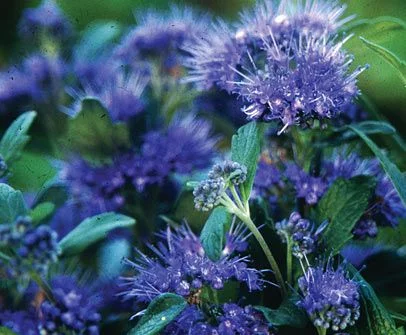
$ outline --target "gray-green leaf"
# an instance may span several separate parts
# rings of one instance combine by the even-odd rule
[[[400,197],[406,206],[406,176],[398,169],[396,165],[391,162],[387,157],[373,141],[362,131],[355,127],[349,126],[349,128],[353,130],[368,146],[373,152],[380,162],[383,168],[392,182]]]
[[[59,242],[60,247],[63,255],[76,254],[80,252],[92,244],[104,238],[109,231],[118,228],[128,227],[134,225],[136,221],[134,219],[124,215],[109,212],[88,218],[83,221]]]
[[[110,157],[120,148],[129,147],[130,143],[128,127],[123,123],[113,123],[107,111],[98,100],[87,98],[82,101],[82,109],[74,118],[69,121],[67,137],[64,143],[74,151],[89,159],[103,161]]]
[[[0,154],[6,162],[9,165],[20,156],[21,152],[26,144],[30,138],[27,134],[28,131],[37,114],[33,111],[27,112],[19,116],[10,126],[5,133],[0,142]]]
[[[129,331],[128,335],[155,335],[180,314],[186,306],[188,304],[183,297],[169,293],[165,293],[155,298],[149,305],[145,313],[140,320],[135,328]]]
[[[406,86],[406,62],[389,50],[364,38],[360,37],[361,40],[366,46],[377,54],[388,63],[394,67],[402,80],[405,86]]]
[[[47,218],[53,213],[55,209],[55,205],[51,202],[44,202],[37,205],[31,210],[30,215],[31,218],[34,223],[39,223]]]
[[[233,135],[231,149],[232,160],[246,166],[247,168],[247,178],[243,185],[245,193],[245,200],[248,200],[253,186],[255,176],[260,153],[262,132],[260,126],[257,122],[251,122],[238,129],[237,134]]]
[[[255,309],[261,311],[268,322],[275,326],[289,326],[299,328],[304,328],[308,322],[308,318],[304,310],[297,306],[298,299],[294,296],[290,296],[284,300],[278,309],[272,309],[262,306],[255,306]]]
[[[327,248],[331,251],[333,255],[338,253],[343,245],[352,238],[351,232],[357,221],[360,219],[367,207],[370,197],[375,186],[375,182],[372,177],[362,176],[358,176],[348,180],[340,179],[336,180],[319,202],[316,211],[316,218],[319,223],[328,220],[328,224],[322,235],[322,238]]]
[[[220,259],[224,244],[226,228],[229,224],[231,219],[231,217],[224,206],[219,206],[214,209],[207,220],[203,229],[200,235],[200,239],[206,254],[211,260],[216,261]]]
[[[361,301],[361,317],[356,324],[355,327],[358,335],[399,335],[403,332],[397,328],[395,323],[388,312],[378,298],[372,287],[367,283],[356,269],[349,265],[349,270],[355,281],[359,282],[359,286]]]
[[[27,208],[21,192],[14,189],[6,184],[0,184],[0,223],[13,223],[18,216],[22,216],[27,214]]]

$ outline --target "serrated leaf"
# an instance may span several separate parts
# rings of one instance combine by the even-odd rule
[[[223,248],[224,248],[226,227],[230,224],[231,217],[224,206],[219,206],[214,209],[207,220],[203,229],[200,235],[200,239],[206,254],[211,260],[216,261],[220,259]]]
[[[255,306],[255,309],[261,311],[268,322],[275,326],[289,326],[297,328],[304,328],[308,322],[308,318],[304,310],[297,306],[298,299],[294,296],[290,296],[284,300],[278,309],[272,309],[262,306]]]
[[[406,63],[405,61],[400,59],[399,57],[389,50],[364,38],[360,37],[361,40],[366,46],[377,54],[388,63],[394,67],[402,80],[405,86],[406,86]]]
[[[94,22],[85,30],[81,39],[74,49],[75,53],[75,58],[81,60],[88,61],[92,61],[95,59],[97,59],[104,50],[107,45],[115,40],[120,35],[122,28],[118,22],[114,21],[97,21],[99,22]]]
[[[15,335],[17,334],[13,332],[13,331],[6,327],[0,327],[0,335]]]
[[[49,202],[44,202],[37,205],[31,210],[30,215],[31,218],[34,223],[38,223],[44,220],[49,217],[53,213],[55,209],[55,205],[53,203]]]
[[[130,146],[129,130],[126,124],[122,123],[113,123],[108,113],[98,100],[87,98],[82,101],[82,106],[81,110],[74,118],[69,121],[67,135],[64,144],[76,153],[78,153],[87,158],[99,161],[104,161],[110,158],[119,148],[126,148]]]
[[[9,166],[15,159],[16,159],[20,156],[21,152],[26,144],[30,138],[27,134],[28,131],[37,114],[33,111],[27,112],[19,116],[10,126],[5,133],[0,142],[0,154]]]
[[[237,134],[233,135],[231,149],[231,159],[234,161],[244,165],[247,167],[247,178],[243,185],[245,198],[244,201],[248,200],[251,192],[255,176],[260,153],[262,132],[258,123],[254,122],[251,122],[238,129]]]
[[[356,223],[362,216],[368,205],[369,199],[375,186],[375,183],[372,177],[362,176],[358,176],[348,180],[340,179],[336,180],[319,202],[316,209],[316,219],[320,223],[328,219],[328,224],[322,234],[322,239],[327,248],[331,251],[333,255],[338,253],[344,244],[352,238],[351,232]]]
[[[83,221],[60,241],[59,244],[63,255],[70,255],[79,253],[92,244],[102,239],[113,229],[127,227],[134,225],[136,221],[134,219],[124,215],[109,212],[88,218]]]
[[[365,142],[379,160],[384,170],[392,182],[399,195],[403,203],[406,207],[406,176],[398,169],[396,165],[391,162],[387,157],[373,141],[364,133],[355,127],[347,126],[352,130]]]
[[[21,192],[14,189],[6,184],[0,183],[0,223],[13,223],[18,216],[27,215],[27,208],[23,196]]]
[[[187,305],[187,303],[183,297],[169,293],[165,293],[155,298],[149,305],[145,313],[140,320],[135,328],[129,331],[128,335],[154,335],[159,333],[162,329],[179,315]]]
[[[361,307],[361,317],[356,324],[357,334],[362,335],[399,335],[403,333],[396,326],[394,321],[379,299],[371,286],[367,283],[356,269],[350,265],[348,265],[349,272],[359,284]]]

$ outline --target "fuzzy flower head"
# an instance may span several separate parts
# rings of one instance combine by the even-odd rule
[[[243,14],[240,25],[235,32],[220,24],[211,35],[217,35],[214,39],[200,41],[187,49],[192,55],[188,66],[191,70],[189,81],[195,82],[206,88],[214,85],[240,96],[246,104],[243,110],[249,119],[269,121],[276,120],[282,123],[281,133],[290,125],[311,126],[316,119],[322,121],[337,117],[344,108],[359,94],[356,84],[356,78],[364,69],[359,67],[352,75],[348,73],[352,58],[341,49],[346,40],[337,42],[334,31],[343,21],[337,21],[343,10],[336,3],[328,5],[323,1],[308,1],[294,10],[283,1],[278,9],[273,9],[270,1],[259,4],[253,12]]]
[[[44,225],[37,226],[33,226],[30,217],[18,217],[14,223],[0,226],[0,245],[5,245],[15,250],[15,256],[11,258],[10,263],[5,263],[7,272],[10,277],[25,280],[29,271],[35,271],[42,276],[46,275],[50,265],[56,262],[60,252],[57,241],[57,233],[48,226]]]
[[[210,180],[211,179],[216,179],[221,177],[235,185],[241,184],[246,180],[247,174],[247,169],[245,166],[233,161],[226,161],[221,164],[214,165],[208,176]]]
[[[305,255],[311,253],[315,251],[318,244],[318,237],[321,232],[325,227],[325,224],[321,225],[317,231],[314,231],[314,226],[309,220],[302,218],[300,214],[294,211],[289,218],[275,224],[278,235],[281,237],[282,241],[286,243],[290,240],[292,244],[292,252],[296,257],[301,258]]]
[[[342,266],[335,271],[329,263],[326,267],[310,267],[303,277],[299,278],[299,287],[302,293],[303,297],[298,306],[304,308],[315,326],[327,329],[331,328],[334,331],[343,330],[348,326],[353,325],[360,315],[360,307],[358,285],[355,281],[351,280]]]
[[[227,281],[234,280],[246,284],[250,290],[257,290],[262,288],[265,282],[262,278],[262,272],[248,267],[249,257],[232,256],[235,251],[243,249],[244,245],[240,243],[247,237],[237,233],[238,238],[228,238],[227,249],[219,261],[210,260],[205,252],[198,236],[196,236],[186,224],[174,230],[169,229],[159,234],[160,242],[155,246],[149,245],[153,256],[148,256],[138,251],[139,257],[133,262],[129,260],[124,261],[136,271],[135,276],[123,278],[125,290],[122,292],[126,299],[135,299],[142,302],[148,302],[160,294],[169,292],[178,294],[185,297],[191,296],[204,286],[217,290],[222,289]],[[234,235],[235,227],[230,231],[230,235]]]
[[[73,97],[74,101],[73,105],[67,108],[63,108],[65,112],[71,115],[77,114],[82,108],[83,100],[89,98],[97,99],[103,106],[108,111],[109,115],[113,121],[127,121],[143,112],[145,107],[141,97],[148,82],[148,79],[142,72],[132,71],[128,74],[125,73],[123,68],[117,67],[117,65],[108,63],[108,69],[103,69],[101,65],[97,72],[92,74],[88,73],[89,69],[80,69],[85,72],[80,74],[79,80],[82,88],[77,89],[71,88],[67,89],[68,93]],[[110,69],[112,66],[115,70]]]
[[[47,299],[42,302],[40,309],[42,316],[39,323],[40,334],[49,335],[63,334],[66,332],[74,334],[78,333],[82,334],[95,335],[99,335],[99,324],[102,316],[98,313],[99,303],[99,299],[89,290],[78,283],[76,279],[71,276],[56,276],[51,282],[51,288],[53,296],[53,301]]]
[[[72,27],[69,21],[65,16],[57,5],[54,0],[43,0],[41,4],[36,8],[29,8],[24,10],[19,26],[19,32],[22,37],[29,40],[41,38],[43,34],[59,39],[63,39],[70,36],[72,31]]]
[[[166,15],[152,11],[138,15],[137,16],[138,25],[129,32],[115,51],[116,57],[126,64],[132,64],[154,57],[162,58],[164,68],[170,69],[179,64],[179,57],[184,53],[181,49],[185,43],[191,43],[197,40],[203,36],[206,30],[207,24],[207,18],[203,16],[199,16],[189,9],[182,9],[175,7]]]

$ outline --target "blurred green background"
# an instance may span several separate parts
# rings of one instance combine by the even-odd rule
[[[406,88],[394,69],[383,60],[374,54],[359,40],[358,35],[362,36],[389,49],[402,59],[406,59],[406,29],[396,29],[388,30],[386,24],[375,26],[372,32],[367,29],[356,31],[356,35],[346,44],[346,48],[355,54],[355,65],[370,64],[370,69],[362,74],[359,80],[361,89],[402,134],[406,134]],[[181,1],[159,0],[61,0],[57,1],[79,30],[85,28],[90,22],[100,19],[115,20],[125,24],[135,23],[134,12],[148,8],[167,9],[171,4],[184,3],[200,8],[204,12],[209,11],[216,15],[231,19],[236,17],[242,8],[251,6],[256,0],[189,0]],[[0,68],[5,64],[10,62],[11,56],[15,56],[16,26],[22,10],[26,7],[32,7],[37,5],[40,1],[28,0],[0,1]],[[346,15],[356,14],[357,18],[371,18],[379,16],[393,16],[406,21],[406,0],[343,0],[348,7]]]

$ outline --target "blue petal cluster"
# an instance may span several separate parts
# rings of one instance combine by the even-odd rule
[[[292,252],[296,257],[301,258],[305,255],[311,253],[315,251],[318,243],[318,236],[321,230],[314,231],[314,226],[309,220],[302,218],[298,212],[292,212],[289,218],[275,224],[275,227],[279,236],[281,237],[282,241],[286,243],[289,241],[292,245]]]
[[[38,328],[38,319],[33,311],[12,311],[6,310],[4,311],[0,311],[0,326],[6,327],[13,331],[17,335],[39,335]]]
[[[245,238],[238,234],[239,238],[229,239],[223,252],[221,259],[215,262],[208,258],[199,239],[188,226],[184,225],[173,231],[169,229],[159,235],[161,240],[156,246],[148,245],[154,256],[150,257],[138,250],[138,259],[134,262],[128,260],[124,261],[137,272],[134,276],[123,278],[125,288],[122,292],[126,299],[134,299],[141,302],[148,302],[160,294],[170,292],[186,297],[190,297],[205,285],[216,290],[222,289],[227,281],[234,280],[246,284],[250,290],[258,290],[262,288],[265,282],[262,278],[262,272],[248,266],[249,257],[232,256],[236,249],[241,250],[245,246],[239,242]]]
[[[183,54],[182,48],[185,43],[193,43],[202,37],[206,32],[208,24],[205,16],[195,14],[191,9],[181,9],[176,7],[172,7],[171,11],[166,15],[152,11],[145,13],[140,13],[137,16],[138,25],[127,34],[116,49],[115,54],[118,59],[126,64],[134,64],[152,57],[157,57],[161,58],[163,67],[167,69],[172,69],[180,64],[182,54]]]
[[[299,287],[303,295],[299,305],[305,309],[315,326],[327,329],[332,329],[333,331],[344,330],[348,325],[353,325],[360,315],[360,306],[359,299],[358,284],[348,277],[342,266],[335,270],[329,265],[326,267],[310,267],[303,277],[299,278]]]
[[[53,0],[43,0],[39,6],[35,8],[29,8],[24,10],[19,26],[19,32],[21,36],[27,40],[37,39],[43,37],[40,35],[45,35],[59,39],[68,38],[72,32],[72,27],[70,22]]]
[[[335,118],[352,103],[353,99],[359,94],[356,84],[356,78],[365,68],[359,68],[349,75],[349,66],[353,59],[341,49],[346,40],[338,42],[334,31],[347,19],[339,20],[344,8],[336,2],[329,4],[325,1],[306,1],[303,6],[287,6],[283,1],[278,8],[273,8],[272,1],[265,1],[257,6],[254,11],[243,14],[241,23],[236,30],[229,28],[223,23],[215,27],[209,38],[204,38],[186,48],[192,55],[187,65],[191,69],[188,81],[197,82],[201,88],[209,88],[215,85],[232,93],[237,94],[248,104],[242,109],[249,119],[260,119],[265,121],[278,120],[284,125],[280,132],[292,125],[311,126],[314,120],[321,120]]]
[[[54,301],[48,300],[43,301],[40,307],[42,317],[40,318],[39,325],[40,334],[53,335],[57,335],[66,333],[77,333],[89,335],[99,335],[99,324],[101,317],[98,311],[100,301],[92,292],[84,287],[80,286],[72,276],[57,276],[51,282],[51,287]]]
[[[60,252],[57,241],[57,233],[47,225],[33,226],[29,217],[18,217],[14,223],[0,226],[0,245],[4,245],[13,248],[16,252],[16,256],[11,259],[10,264],[6,264],[7,274],[13,278],[23,279],[27,276],[29,271],[35,271],[42,276],[46,274],[50,265],[56,261]]]
[[[217,314],[213,316],[215,321],[211,323],[205,321],[205,314],[194,305],[191,305],[186,308],[177,319],[165,328],[163,334],[171,334],[186,335],[190,334],[213,335],[227,335],[246,334],[269,335],[274,334],[272,330],[261,314],[250,306],[242,307],[233,303],[226,303],[215,308]]]

